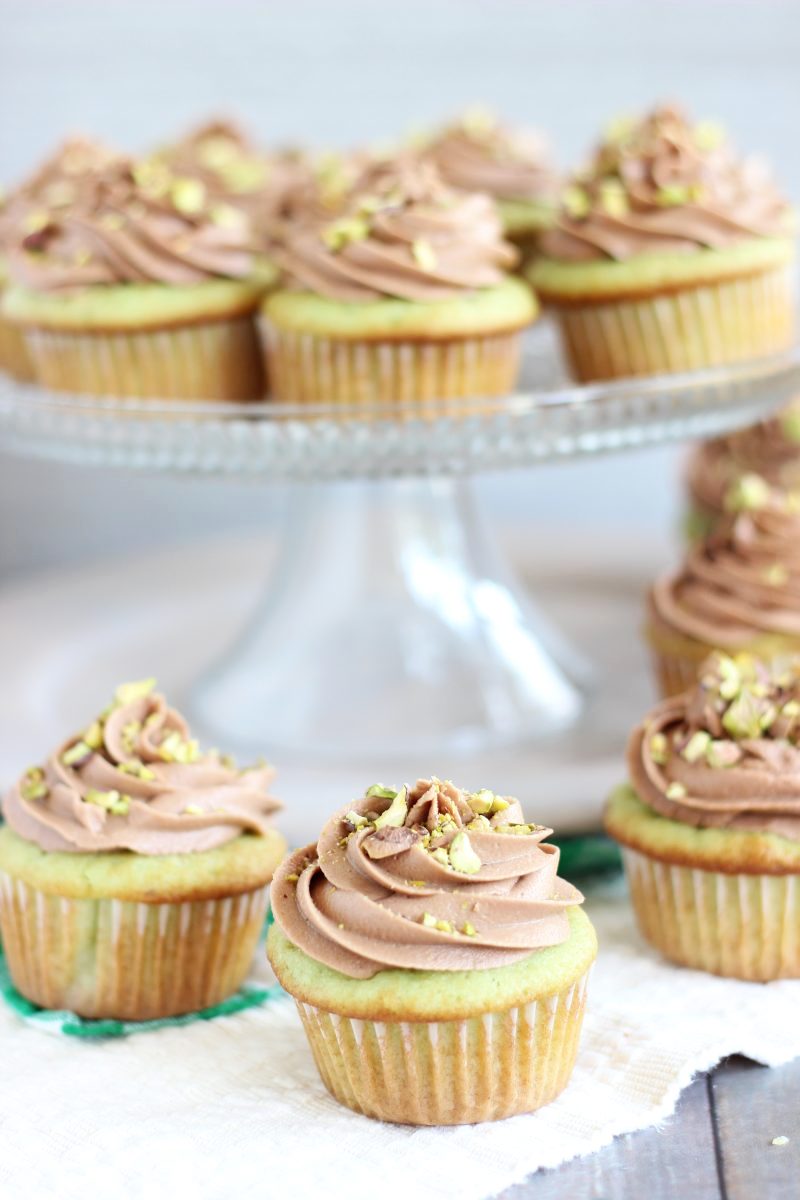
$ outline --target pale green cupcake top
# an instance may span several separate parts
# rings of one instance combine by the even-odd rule
[[[582,894],[558,875],[559,849],[544,842],[548,829],[525,822],[518,801],[483,790],[471,794],[434,777],[397,790],[375,785],[328,820],[317,842],[290,855],[276,874],[271,897],[275,920],[290,941],[311,958],[353,979],[366,979],[388,967],[437,972],[482,971],[516,962],[546,947],[562,944],[569,936],[568,910],[582,902]]]
[[[578,172],[564,193],[562,207],[553,229],[542,238],[541,249],[545,261],[535,265],[532,278],[545,294],[615,292],[623,284],[647,290],[684,284],[704,277],[715,279],[787,261],[791,257],[794,228],[792,211],[761,163],[737,157],[720,128],[707,123],[693,125],[678,107],[661,106],[640,121],[616,121],[585,170]]]
[[[733,658],[718,652],[700,666],[697,683],[684,694],[662,701],[632,733],[628,748],[628,767],[631,784],[637,797],[655,813],[688,826],[776,835],[795,843],[800,860],[800,658],[768,665],[744,654]]]

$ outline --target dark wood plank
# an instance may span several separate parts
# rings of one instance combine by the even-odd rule
[[[728,1061],[715,1072],[710,1081],[711,1104],[721,1153],[724,1193],[726,1200],[782,1200],[800,1196],[800,1059],[780,1068],[769,1069],[737,1057]],[[772,1145],[772,1139],[784,1136],[790,1139],[786,1145]]]
[[[619,1137],[612,1144],[595,1154],[569,1163],[558,1169],[538,1172],[522,1183],[504,1191],[496,1200],[675,1200],[689,1197],[693,1200],[720,1200],[721,1194],[715,1152],[715,1142],[706,1077],[700,1077],[683,1093],[675,1113],[662,1127]]]

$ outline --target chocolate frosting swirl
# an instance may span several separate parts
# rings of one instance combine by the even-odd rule
[[[500,222],[491,198],[481,194],[464,194],[447,188],[432,165],[409,158],[379,165],[366,174],[338,220],[324,225],[303,225],[290,235],[275,258],[284,269],[291,285],[337,300],[358,302],[390,297],[422,302],[448,299],[500,283],[516,261],[516,251],[502,239]]]
[[[550,829],[524,824],[519,802],[484,791],[472,795],[435,779],[422,779],[406,790],[369,789],[365,796],[337,813],[325,826],[318,842],[291,854],[275,874],[271,895],[275,920],[289,940],[315,960],[354,978],[367,978],[387,967],[433,970],[485,969],[517,961],[542,948],[566,941],[569,929],[566,908],[582,902],[582,894],[557,875],[559,850],[543,841]]]
[[[436,165],[443,179],[453,187],[465,191],[486,193],[499,200],[525,200],[551,204],[558,203],[559,179],[551,161],[547,144],[543,136],[536,131],[509,128],[488,114],[474,112],[465,114],[460,121],[447,127],[434,137],[424,152]]]
[[[705,125],[693,127],[679,109],[664,105],[637,124],[626,125],[599,147],[588,169],[578,175],[565,193],[564,205],[555,227],[544,236],[541,249],[548,257],[565,261],[624,260],[646,253],[691,253],[703,248],[724,249],[751,238],[792,236],[791,209],[774,185],[764,163],[754,159],[739,160],[716,128]]]
[[[800,488],[800,404],[794,403],[777,416],[722,437],[703,442],[690,458],[687,471],[687,482],[691,498],[701,506],[715,512],[724,512],[726,495],[743,474],[757,474],[774,487],[793,490]]]
[[[717,827],[772,833],[795,840],[800,839],[800,673],[800,661],[793,660],[772,672],[744,654],[735,659],[717,653],[703,664],[697,686],[688,692],[660,703],[632,733],[628,747],[628,764],[631,783],[641,800],[663,816],[698,827]]]
[[[46,851],[97,852],[128,850],[148,856],[205,851],[225,844],[245,832],[268,833],[272,815],[282,806],[267,790],[275,771],[266,765],[241,770],[216,751],[201,754],[182,717],[167,705],[163,695],[151,692],[152,680],[142,684],[122,685],[109,709],[85,731],[60,745],[42,767],[32,768],[8,791],[3,804],[4,818],[16,833]]]
[[[200,180],[176,177],[158,163],[119,158],[103,168],[90,171],[76,180],[73,199],[62,207],[49,207],[37,227],[9,251],[9,272],[14,281],[37,290],[60,291],[95,285],[146,282],[183,285],[219,278],[242,278],[250,275],[253,265],[250,229],[245,218],[232,207],[215,204]]]
[[[795,494],[771,489],[759,476],[744,476],[727,498],[731,506],[744,506],[697,546],[690,550],[680,571],[656,583],[650,595],[654,613],[677,631],[715,646],[736,647],[760,634],[800,636],[800,502]]]

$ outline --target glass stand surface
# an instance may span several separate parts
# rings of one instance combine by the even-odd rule
[[[269,746],[273,755],[299,754],[323,758],[384,757],[399,748],[406,752],[477,752],[488,747],[551,735],[576,720],[583,702],[577,681],[587,679],[587,669],[539,616],[479,518],[468,483],[450,478],[293,486],[287,527],[262,607],[236,644],[195,686],[190,704],[200,723],[227,745]]]

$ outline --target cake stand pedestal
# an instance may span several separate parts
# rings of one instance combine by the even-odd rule
[[[256,404],[161,403],[60,396],[5,380],[0,385],[0,444],[9,450],[59,461],[290,483],[289,519],[282,533],[278,561],[259,611],[224,658],[203,667],[191,690],[189,708],[214,741],[274,756],[325,760],[385,757],[390,752],[445,757],[552,736],[577,721],[589,672],[555,631],[545,626],[476,513],[466,475],[716,433],[755,421],[785,404],[800,390],[800,353],[796,350],[770,359],[672,376],[580,386],[565,383],[549,329],[543,323],[528,343],[519,393],[499,401],[442,405],[442,416],[417,417],[412,407],[374,410]]]

